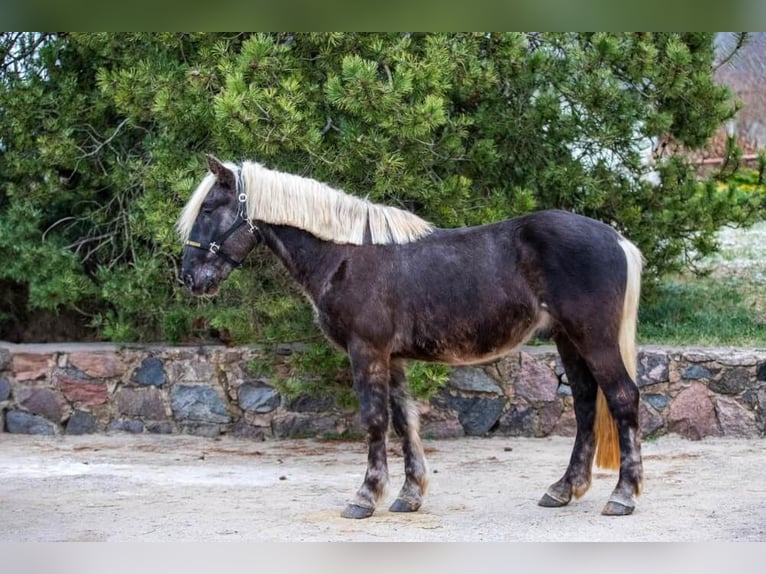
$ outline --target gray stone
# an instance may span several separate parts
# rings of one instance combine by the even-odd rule
[[[232,426],[230,434],[235,437],[249,439],[260,440],[264,440],[267,432],[271,429],[265,429],[262,427],[248,424],[244,421],[240,420]]]
[[[134,434],[142,433],[144,429],[144,425],[142,421],[133,419],[119,419],[111,422],[107,427],[107,431],[122,431]]]
[[[241,408],[246,411],[252,411],[258,413],[267,413],[272,411],[278,407],[281,399],[279,394],[275,389],[268,385],[261,383],[246,382],[238,389],[238,403]]]
[[[756,379],[763,382],[766,381],[766,361],[758,364],[756,368]]]
[[[125,387],[118,390],[115,396],[117,410],[119,414],[125,415],[133,417],[136,416],[151,420],[162,420],[167,417],[161,393],[157,388],[129,388]]]
[[[11,354],[9,350],[4,348],[0,348],[0,371],[8,370],[11,366]]]
[[[283,415],[275,416],[272,422],[272,431],[274,436],[278,438],[299,438],[319,436],[333,436],[338,434],[338,425],[335,417],[329,416],[317,416],[291,412]]]
[[[221,435],[221,426],[218,424],[206,422],[188,422],[180,425],[180,429],[182,433],[211,438]]]
[[[722,434],[725,436],[755,438],[759,436],[759,430],[757,425],[755,413],[744,406],[732,398],[724,397],[716,397],[715,402],[716,410]]]
[[[761,432],[766,434],[766,388],[764,389],[759,389],[757,392],[758,408],[756,409],[759,428]]]
[[[41,435],[53,435],[58,433],[58,426],[42,416],[36,415],[21,411],[13,410],[6,413],[5,422],[7,432],[11,433]]]
[[[569,384],[566,381],[566,371],[563,365],[563,363],[558,353],[555,358],[555,367],[554,371],[557,377],[559,377],[560,382]]]
[[[754,367],[759,362],[759,358],[753,351],[738,349],[728,349],[718,355],[717,360],[721,365],[731,366]]]
[[[639,405],[639,427],[642,437],[644,438],[655,435],[659,431],[664,428],[664,421],[662,417],[645,403],[641,402]]]
[[[195,360],[175,361],[168,364],[167,369],[170,381],[176,383],[208,383],[217,381],[217,375],[214,364],[196,358]]]
[[[500,417],[497,430],[498,434],[513,436],[521,436],[530,437],[535,435],[535,418],[533,408],[526,404],[515,404]]]
[[[748,390],[741,395],[741,399],[748,407],[754,411],[758,411],[761,407],[757,391],[753,390]],[[765,396],[766,395],[766,391],[764,391]]]
[[[708,395],[708,389],[704,384],[694,382],[689,388],[683,389],[671,403],[667,414],[668,430],[677,433],[694,440],[698,440],[703,437],[720,435],[714,406]]]
[[[537,415],[538,423],[535,436],[540,437],[547,436],[551,434],[555,428],[558,421],[562,413],[563,408],[563,404],[561,400],[557,400],[549,403],[544,403],[541,407],[537,409]]]
[[[665,352],[646,351],[639,352],[637,370],[638,378],[637,385],[641,387],[660,383],[667,382],[669,378],[669,357]]]
[[[292,346],[288,344],[277,344],[274,348],[275,354],[279,356],[290,356],[294,353]]]
[[[430,420],[423,421],[421,428],[421,436],[425,438],[434,439],[457,438],[465,436],[465,431],[457,418],[452,419]]]
[[[758,410],[766,416],[766,388],[763,388],[756,391],[756,399],[758,403],[758,408],[753,410]]]
[[[575,414],[573,409],[571,406],[563,411],[558,420],[554,429],[553,434],[560,436],[574,437],[576,434],[577,426]]]
[[[480,436],[486,434],[494,425],[498,420],[501,414],[505,404],[505,398],[465,397],[454,397],[450,396],[447,400],[449,407],[456,411],[460,422],[467,436]]]
[[[324,412],[330,410],[334,407],[335,402],[333,397],[328,395],[315,396],[313,395],[301,395],[287,402],[286,408],[291,411],[298,412],[315,412],[313,413]]]
[[[10,396],[11,390],[10,381],[5,377],[0,377],[0,401],[7,400]]]
[[[282,344],[276,344],[273,349],[274,353],[280,356],[290,356],[294,353],[306,353],[311,349],[311,345],[305,343],[297,342],[292,343]]]
[[[692,380],[709,379],[712,375],[711,371],[705,367],[700,365],[694,364],[687,367],[682,374],[682,378],[688,380]]]
[[[542,437],[550,435],[557,428],[563,412],[563,401],[560,399],[553,402],[544,403],[539,408],[523,403],[513,404],[510,409],[503,413],[497,424],[496,433],[504,435],[513,436]]]
[[[25,387],[17,390],[17,403],[33,415],[41,415],[50,420],[57,423],[61,421],[63,413],[62,412],[61,398],[50,389],[41,387]]]
[[[750,378],[750,374],[747,368],[743,367],[736,367],[732,369],[723,371],[719,380],[710,382],[710,389],[718,393],[727,394],[738,394],[746,389]]]
[[[97,430],[96,425],[96,420],[92,414],[81,410],[76,410],[70,417],[66,427],[66,434],[73,435],[91,434]]]
[[[704,362],[708,362],[713,360],[717,357],[712,356],[709,352],[698,349],[686,349],[682,354],[682,358],[690,362],[697,363]]]
[[[167,381],[167,377],[164,371],[164,364],[161,359],[154,357],[148,357],[142,360],[141,365],[135,371],[131,380],[140,385],[159,387],[165,385]]]
[[[157,434],[172,434],[174,430],[172,423],[165,421],[147,421],[145,425],[146,430],[150,433]]]
[[[171,408],[177,421],[197,421],[205,423],[226,423],[230,421],[230,416],[223,400],[219,394],[213,387],[201,385],[197,386],[189,385],[174,385],[171,394]]]
[[[520,352],[520,367],[513,382],[516,395],[521,397],[530,402],[540,402],[553,401],[556,399],[559,382],[554,370],[543,364],[537,361],[527,353]]]
[[[473,367],[459,367],[452,370],[449,376],[449,385],[461,391],[468,392],[478,392],[489,393],[502,396],[503,392],[496,381],[487,375],[482,369]]]
[[[562,382],[558,387],[557,392],[558,395],[565,396],[572,396],[572,390],[570,385]]]
[[[450,408],[447,403],[450,394],[446,388],[442,388],[429,402],[420,417],[421,435],[425,437],[434,438],[453,438],[465,436],[465,432],[458,418],[458,413]]]
[[[645,401],[658,411],[663,411],[669,403],[669,399],[666,394],[652,393],[649,393],[642,395],[644,401]]]

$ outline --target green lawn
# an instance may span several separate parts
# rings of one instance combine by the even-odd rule
[[[745,230],[723,229],[719,235],[721,251],[705,261],[704,266],[710,273],[706,278],[683,275],[663,279],[651,295],[644,298],[640,309],[638,335],[641,344],[657,343],[687,345],[753,346],[766,348],[766,221]]]

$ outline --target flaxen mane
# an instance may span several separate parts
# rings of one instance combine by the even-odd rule
[[[306,230],[319,238],[337,243],[363,244],[368,229],[370,241],[375,244],[399,244],[411,242],[431,233],[434,229],[430,224],[411,213],[394,207],[380,205],[347,194],[315,180],[268,169],[255,162],[244,162],[241,169],[241,177],[247,198],[248,215],[251,219],[273,224],[288,225]],[[189,200],[178,222],[179,233],[184,240],[188,237],[203,200],[215,182],[215,176],[209,173]],[[227,162],[226,167],[237,173],[241,168]]]

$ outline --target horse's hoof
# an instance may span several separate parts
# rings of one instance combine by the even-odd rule
[[[571,496],[568,498],[561,498],[557,496],[553,495],[549,492],[546,492],[538,502],[538,505],[543,507],[554,508],[566,506],[571,500]]]
[[[370,517],[374,513],[375,507],[366,507],[351,503],[348,503],[341,514],[341,517],[345,518],[354,519],[362,519]]]
[[[414,512],[418,510],[421,505],[421,501],[415,502],[411,501],[400,498],[397,498],[391,505],[388,509],[392,512]]]
[[[602,511],[602,515],[611,516],[624,516],[632,514],[634,510],[635,506],[631,505],[627,505],[617,501],[611,500],[605,505]]]

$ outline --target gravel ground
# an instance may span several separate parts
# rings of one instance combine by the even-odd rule
[[[616,474],[595,470],[593,487],[583,498],[562,509],[545,509],[535,504],[550,483],[562,474],[572,445],[572,438],[474,438],[425,441],[432,483],[424,507],[416,514],[395,514],[381,507],[372,518],[362,521],[341,519],[340,510],[362,480],[367,450],[361,442],[302,440],[255,442],[229,438],[211,439],[185,436],[135,435],[42,437],[3,433],[0,437],[0,542],[52,541],[542,541],[766,541],[766,473],[764,439],[709,439],[693,442],[671,435],[643,444],[646,482],[635,513],[628,517],[603,517],[599,513],[616,481]],[[392,501],[403,479],[402,459],[393,441],[389,450],[391,481],[386,505]]]

